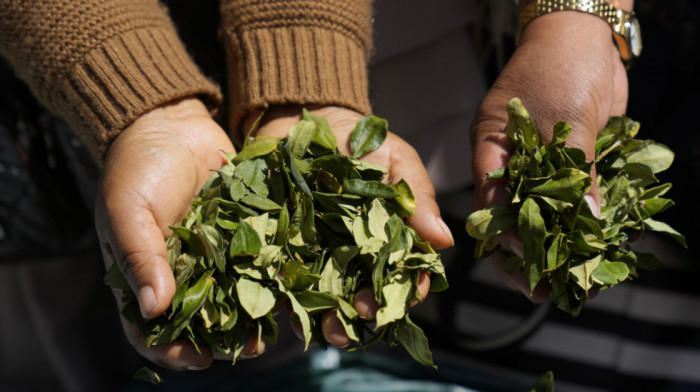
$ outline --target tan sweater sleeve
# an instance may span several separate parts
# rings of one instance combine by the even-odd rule
[[[12,65],[19,77],[25,80],[43,105],[67,120],[97,159],[101,161],[108,147],[118,133],[143,113],[160,104],[176,99],[191,96],[200,96],[210,108],[216,107],[221,99],[219,88],[204,77],[190,58],[178,37],[165,9],[154,0],[80,0],[0,0],[0,52]]]
[[[280,104],[323,104],[343,106],[366,114],[370,112],[368,93],[367,67],[371,46],[371,0],[224,0],[222,4],[221,19],[229,71],[229,86],[231,129],[234,135],[241,136],[241,121],[250,110]]]

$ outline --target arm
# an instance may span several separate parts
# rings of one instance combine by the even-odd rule
[[[84,1],[78,2],[8,1],[0,3],[0,50],[44,105],[66,119],[104,168],[96,208],[96,225],[105,264],[117,263],[138,295],[143,314],[151,318],[161,313],[169,306],[174,290],[174,280],[167,264],[163,238],[169,234],[167,227],[186,212],[191,199],[208,175],[208,169],[221,167],[219,150],[234,151],[223,130],[211,119],[209,112],[219,104],[221,97],[217,87],[200,73],[182,45],[166,12],[157,1]],[[142,355],[158,364],[179,369],[207,366],[211,361],[211,353],[198,354],[192,344],[179,342],[154,349],[146,349],[134,326],[123,322],[128,339]]]
[[[503,183],[485,180],[485,173],[506,165],[512,146],[503,130],[507,121],[506,104],[512,97],[520,97],[531,114],[544,139],[550,140],[552,128],[557,121],[565,121],[571,124],[573,130],[567,144],[583,149],[588,160],[593,160],[596,135],[605,125],[609,116],[623,114],[626,108],[628,92],[627,76],[617,48],[613,41],[610,25],[597,16],[575,11],[560,11],[538,17],[526,26],[517,49],[483,101],[471,128],[471,139],[473,151],[473,177],[475,181],[475,208],[481,208],[493,204],[506,204]],[[520,239],[511,234],[504,234],[499,241],[517,254],[522,254]],[[529,294],[524,276],[512,276],[503,274],[506,283]],[[593,186],[587,198],[594,211],[600,211],[597,189]],[[536,301],[547,297],[546,288],[537,288],[533,296]],[[615,6],[631,11],[633,1],[617,1]],[[499,272],[503,261],[497,258],[493,260]],[[521,7],[530,2],[521,1]]]
[[[347,153],[350,133],[358,119],[371,111],[368,97],[367,66],[371,45],[371,0],[349,2],[345,0],[322,1],[314,0],[304,2],[303,9],[290,6],[285,1],[271,0],[263,3],[252,1],[239,1],[222,5],[223,30],[230,74],[229,93],[231,100],[231,129],[239,141],[263,108],[268,108],[265,115],[266,121],[257,133],[284,137],[291,126],[298,121],[302,106],[315,109],[315,113],[328,119],[342,149]],[[404,178],[411,186],[417,198],[416,212],[410,222],[420,235],[439,249],[452,246],[452,236],[440,217],[432,184],[415,150],[397,136],[390,134],[382,147],[363,158],[389,167],[389,175],[394,182]],[[324,316],[324,336],[335,346],[344,346],[348,341],[334,314]],[[361,295],[355,306],[365,318],[372,318],[378,305],[371,295]],[[420,292],[427,294],[429,280],[423,277]]]

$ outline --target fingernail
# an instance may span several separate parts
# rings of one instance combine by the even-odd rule
[[[445,223],[441,217],[438,217],[437,220],[438,224],[441,228],[444,234],[449,238],[452,243],[454,243],[454,239],[452,234],[446,223]]]
[[[140,288],[138,292],[138,300],[140,307],[141,312],[143,317],[147,319],[149,313],[154,310],[157,304],[155,295],[154,291],[152,287],[147,285]]]
[[[586,194],[585,196],[584,194],[584,199],[587,203],[592,213],[596,218],[600,218],[600,208],[595,201],[591,195]]]
[[[187,370],[192,371],[197,371],[202,370],[207,368],[209,366],[202,366],[190,365],[186,367]]]

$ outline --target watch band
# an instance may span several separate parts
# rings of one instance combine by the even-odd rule
[[[605,20],[609,25],[613,26],[619,23],[621,19],[621,14],[623,11],[617,9],[612,5],[604,1],[596,0],[536,0],[524,7],[520,14],[518,32],[516,38],[516,43],[519,42],[521,32],[528,23],[537,17],[557,11],[570,10],[578,11],[593,14]]]
[[[620,53],[621,58],[628,69],[632,63],[640,54],[642,48],[639,24],[633,13],[615,8],[613,5],[603,0],[535,0],[523,8],[520,14],[519,28],[516,34],[516,45],[518,44],[523,30],[532,20],[540,16],[554,12],[568,10],[577,11],[597,16],[607,22],[612,30],[612,35]]]

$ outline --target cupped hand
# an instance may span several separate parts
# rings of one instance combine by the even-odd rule
[[[434,248],[443,249],[453,245],[452,235],[442,219],[435,198],[435,191],[427,172],[415,150],[401,138],[390,132],[380,148],[365,155],[360,158],[388,168],[387,181],[394,184],[403,178],[410,185],[416,200],[416,209],[414,215],[408,218],[409,223],[423,239],[429,241]],[[363,115],[350,109],[335,106],[309,107],[310,112],[327,119],[331,129],[337,138],[340,151],[345,154],[350,154],[349,142],[351,134],[357,122]],[[283,137],[287,135],[290,128],[301,119],[301,107],[295,106],[270,108],[265,114],[262,126],[256,131],[256,135]],[[323,315],[322,326],[324,338],[333,345],[339,347],[346,346],[350,341],[334,311],[328,311]],[[372,288],[366,288],[359,291],[355,297],[355,308],[363,319],[373,319],[379,306],[375,299]],[[419,278],[418,287],[422,299],[426,298],[430,285],[428,273],[422,273]],[[258,114],[254,113],[249,116],[243,129],[249,129]]]
[[[223,152],[233,152],[234,148],[226,134],[211,117],[206,107],[198,99],[184,99],[160,106],[139,117],[118,136],[109,149],[105,158],[95,212],[96,226],[104,261],[107,267],[116,262],[137,296],[142,315],[147,318],[153,318],[163,313],[170,305],[175,289],[173,274],[167,262],[165,239],[171,232],[168,226],[177,223],[187,214],[191,202],[213,170],[219,169],[226,161]],[[204,348],[200,354],[190,342],[178,341],[165,345],[147,348],[136,327],[122,318],[122,323],[128,339],[139,353],[156,364],[180,370],[204,368],[210,365],[214,355]],[[257,347],[257,340],[249,340],[243,352],[248,355],[264,351],[264,345]],[[121,294],[114,292],[119,302]]]
[[[609,116],[625,114],[628,94],[627,76],[618,51],[613,42],[609,25],[598,17],[575,11],[560,11],[536,18],[524,30],[518,47],[480,106],[471,128],[471,141],[473,152],[473,176],[475,183],[474,205],[477,210],[493,204],[506,204],[504,181],[486,181],[486,173],[507,165],[513,146],[504,131],[507,120],[506,106],[511,98],[520,97],[545,141],[551,140],[553,126],[560,121],[568,122],[573,128],[566,145],[582,149],[589,161],[594,160],[596,135],[605,127]],[[548,297],[548,287],[539,287],[531,294],[525,276],[502,274],[502,278],[507,285],[520,290],[538,303]],[[513,232],[499,234],[498,241],[516,254],[522,255],[522,241]],[[585,198],[594,214],[599,214],[600,204],[595,178],[595,166],[590,173],[594,176],[593,185]],[[495,268],[500,272],[503,261],[502,255],[491,258]]]

